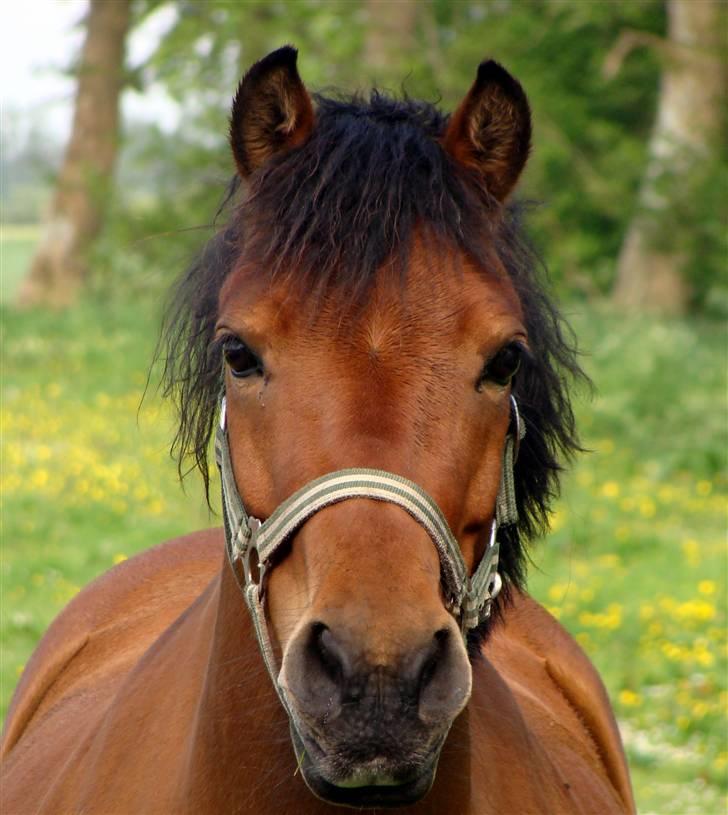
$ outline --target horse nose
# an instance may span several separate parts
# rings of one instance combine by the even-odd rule
[[[373,704],[390,708],[416,710],[420,721],[429,724],[452,718],[464,705],[469,697],[471,676],[462,642],[458,648],[459,633],[454,625],[441,627],[425,635],[417,645],[403,648],[387,659],[374,660],[368,656],[365,648],[343,626],[318,620],[302,629],[291,643],[284,659],[282,679],[288,693],[292,695],[303,713],[318,719],[329,719],[341,712],[342,707],[352,710],[358,705]]]

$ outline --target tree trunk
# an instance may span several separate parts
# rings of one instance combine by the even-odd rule
[[[371,75],[371,80],[376,83],[397,76],[414,47],[417,12],[417,0],[367,0],[367,28],[364,43],[364,62]]]
[[[86,35],[80,60],[72,130],[44,227],[44,234],[18,295],[18,304],[27,306],[40,304],[61,307],[73,302],[88,272],[86,257],[89,247],[101,229],[117,151],[119,124],[119,100],[123,83],[125,38],[129,27],[131,0],[91,0],[86,23]]]
[[[658,235],[659,223],[669,215],[672,197],[679,189],[678,179],[689,177],[691,170],[707,159],[719,131],[721,111],[719,102],[723,80],[720,56],[722,21],[721,0],[668,0],[668,39],[658,46],[664,57],[657,116],[650,141],[648,162],[639,197],[639,208],[631,223],[620,253],[613,297],[616,303],[627,309],[678,315],[686,310],[690,294],[683,272],[685,259],[678,251],[660,248]],[[672,179],[666,196],[658,183],[667,173]]]

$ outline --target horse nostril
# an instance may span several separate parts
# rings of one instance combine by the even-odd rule
[[[310,658],[317,660],[327,677],[340,687],[348,671],[348,660],[344,651],[329,628],[324,623],[318,622],[312,625],[308,649]]]
[[[422,649],[417,660],[417,673],[411,679],[418,695],[418,715],[423,722],[430,723],[449,719],[462,709],[470,694],[472,676],[466,651],[454,628],[444,628],[435,632],[428,646]]]
[[[406,672],[418,699],[433,679],[440,665],[446,658],[450,634],[448,629],[437,630],[428,644],[412,655]]]

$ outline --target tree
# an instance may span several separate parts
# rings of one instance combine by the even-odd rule
[[[19,292],[19,304],[28,306],[42,304],[60,307],[72,303],[88,273],[86,253],[103,226],[104,204],[107,199],[118,147],[119,115],[119,99],[123,84],[125,39],[129,28],[131,0],[91,0],[86,22],[86,34],[79,65],[72,132],[62,163],[44,229],[44,235]]]
[[[393,2],[386,0],[366,0],[367,26],[364,41],[363,60],[368,69],[374,72],[375,78],[379,81],[385,76],[397,75],[396,67],[412,55],[414,47],[414,37],[417,13],[417,4],[415,0],[397,0]]]
[[[674,218],[680,200],[691,187],[690,181],[711,158],[720,130],[722,113],[720,105],[723,77],[720,55],[723,8],[720,0],[668,0],[668,39],[637,31],[623,31],[605,64],[608,73],[615,74],[627,53],[637,46],[646,45],[657,49],[663,62],[657,115],[650,141],[648,161],[639,196],[639,208],[629,227],[620,253],[613,299],[622,307],[671,313],[683,313],[689,304],[690,288],[684,272],[687,257],[679,244],[668,233],[686,217],[684,211]]]

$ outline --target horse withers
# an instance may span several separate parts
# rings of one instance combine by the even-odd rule
[[[208,485],[208,451],[212,435],[221,476],[224,527],[165,543],[116,567],[80,593],[50,627],[23,674],[8,716],[3,745],[2,808],[6,813],[190,813],[329,813],[342,805],[456,815],[635,812],[618,730],[602,683],[585,655],[560,625],[524,592],[525,545],[546,526],[549,503],[557,491],[561,461],[578,448],[567,387],[580,372],[557,311],[545,292],[510,198],[530,150],[530,110],[521,85],[494,61],[483,62],[461,106],[449,117],[427,104],[380,95],[335,99],[309,95],[297,72],[295,50],[286,46],[254,65],[242,80],[232,108],[230,138],[239,186],[230,218],[177,287],[164,332],[167,388],[179,401],[178,455],[195,458]]]

